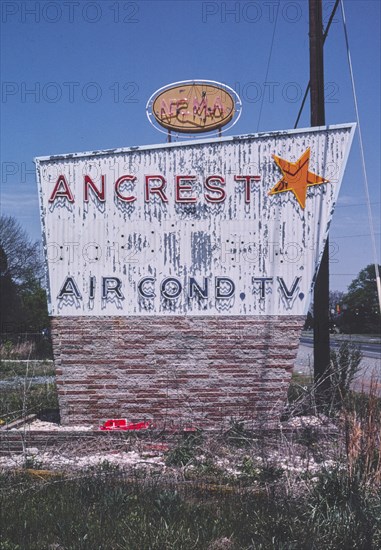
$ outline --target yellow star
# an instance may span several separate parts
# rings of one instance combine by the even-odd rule
[[[272,155],[276,163],[281,170],[283,175],[282,179],[269,191],[269,195],[272,195],[288,191],[292,191],[296,198],[302,209],[304,209],[307,195],[307,187],[324,183],[330,181],[313,173],[308,170],[310,157],[310,148],[308,148],[302,155],[297,162],[293,163],[281,158],[276,155]]]

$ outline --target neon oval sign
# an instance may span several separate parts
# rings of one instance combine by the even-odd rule
[[[237,93],[230,87],[218,82],[206,80],[188,80],[167,85],[153,93],[147,103],[146,110],[149,121],[155,128],[162,132],[171,131],[188,134],[218,131],[225,131],[233,126],[238,120],[241,113],[242,103]]]

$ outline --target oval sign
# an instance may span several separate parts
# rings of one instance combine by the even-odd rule
[[[203,80],[175,82],[158,90],[152,95],[147,104],[147,115],[150,121],[157,129],[162,130],[156,126],[153,119],[166,130],[190,134],[216,131],[230,123],[236,114],[234,122],[229,127],[236,123],[241,113],[241,101],[237,93],[229,87],[218,82]]]

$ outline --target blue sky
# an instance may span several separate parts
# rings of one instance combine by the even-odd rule
[[[145,112],[146,102],[155,90],[169,83],[187,79],[208,79],[226,83],[241,95],[243,106],[242,116],[229,135],[293,128],[309,74],[308,29],[308,1],[280,0],[271,60],[266,76],[278,2],[270,0],[232,2],[166,1],[141,1],[131,2],[112,0],[22,1],[2,0],[2,58],[1,147],[2,167],[1,188],[2,214],[15,216],[34,240],[40,238],[37,188],[33,160],[36,156],[137,145],[161,143],[166,138],[149,125]],[[357,88],[378,249],[380,242],[380,3],[376,0],[344,0],[352,58]],[[358,142],[356,135],[331,230],[331,289],[344,290],[363,266],[373,263]],[[326,124],[354,122],[355,116],[341,16],[338,10],[325,45]],[[334,1],[323,0],[324,20],[328,20]],[[299,127],[309,127],[309,103],[307,103]]]

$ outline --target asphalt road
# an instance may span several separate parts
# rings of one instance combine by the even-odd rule
[[[367,357],[381,360],[381,345],[380,338],[374,337],[370,337],[366,338],[359,336],[348,336],[344,335],[336,336],[335,335],[330,337],[330,345],[332,349],[338,349],[343,341],[347,340],[352,342],[360,347],[363,357]],[[313,347],[313,336],[303,334],[300,340],[301,344],[311,348]]]
[[[352,337],[352,341],[358,344],[362,350],[363,356],[359,371],[356,376],[353,384],[353,388],[359,391],[367,391],[372,384],[374,388],[374,381],[377,381],[377,393],[381,396],[381,345],[379,337],[373,342],[371,338],[357,337],[359,338]],[[299,373],[313,376],[313,336],[303,334],[295,363],[295,371]],[[339,336],[335,336],[330,340],[332,348],[337,349],[345,338],[345,334]]]

